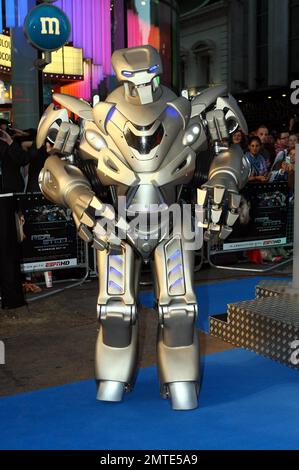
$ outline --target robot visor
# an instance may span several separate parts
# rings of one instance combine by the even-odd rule
[[[130,128],[126,128],[125,133],[124,133],[127,144],[132,148],[138,151],[140,155],[145,155],[149,154],[152,150],[160,144],[163,138],[164,134],[164,129],[161,123],[157,130],[153,134],[149,136],[145,135],[135,135]]]

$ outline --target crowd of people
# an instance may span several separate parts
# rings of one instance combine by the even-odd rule
[[[45,145],[39,150],[35,147],[36,129],[21,130],[13,128],[7,120],[0,118],[0,218],[1,222],[0,239],[0,272],[1,300],[2,308],[14,309],[26,305],[24,294],[24,287],[28,289],[32,285],[36,290],[38,289],[34,284],[24,282],[20,269],[20,249],[18,231],[19,221],[14,199],[6,195],[17,193],[39,191],[38,178],[39,173],[43,166],[45,161],[53,147],[57,132],[53,129],[47,137]]]
[[[249,180],[249,185],[251,182],[264,184],[271,183],[284,182],[288,184],[289,194],[290,201],[294,198],[295,180],[296,146],[299,142],[299,129],[296,129],[295,123],[291,119],[289,129],[284,128],[277,131],[273,129],[270,133],[268,125],[260,125],[248,135],[244,135],[240,129],[237,129],[231,137],[231,144],[235,144],[240,145],[244,153],[247,157],[251,166],[251,174]],[[286,249],[282,247],[259,250],[251,250],[246,253],[246,257],[252,262],[256,264],[264,262],[278,262],[285,258],[289,258],[292,250]]]
[[[2,308],[16,308],[26,304],[24,296],[23,282],[20,270],[20,259],[15,220],[15,209],[13,202],[1,196],[8,193],[31,192],[39,191],[38,178],[39,173],[42,168],[47,157],[51,154],[58,131],[52,128],[47,137],[45,144],[42,148],[37,149],[35,143],[36,129],[21,130],[12,128],[8,121],[0,118],[0,216],[1,221],[0,242],[0,276]],[[299,135],[290,125],[290,129],[270,132],[266,125],[261,125],[249,135],[244,135],[239,128],[233,133],[228,144],[239,144],[251,163],[251,171],[250,182],[262,182],[260,183],[283,181],[288,182],[290,194],[294,194],[294,180],[296,153],[295,148],[299,140]]]
[[[260,125],[257,129],[246,137],[239,128],[232,136],[231,143],[240,145],[251,164],[251,175],[248,181],[266,183],[281,182],[288,182],[289,189],[291,196],[294,192],[295,176],[296,146],[299,142],[299,133],[291,129],[289,130],[285,129],[278,131],[269,132],[269,128],[265,125]]]

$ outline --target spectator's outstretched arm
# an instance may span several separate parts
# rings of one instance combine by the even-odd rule
[[[7,144],[7,148],[5,153],[6,157],[11,159],[15,164],[15,165],[20,167],[27,165],[30,161],[30,157],[28,153],[23,150],[19,144],[13,141],[9,134],[2,130],[0,138],[0,140],[6,143]]]

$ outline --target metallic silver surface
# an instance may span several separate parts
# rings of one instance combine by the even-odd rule
[[[224,187],[231,192],[238,193],[238,190],[243,188],[247,182],[251,172],[249,161],[245,158],[241,148],[237,145],[233,145],[229,150],[221,153],[214,159],[210,168],[209,179],[205,186],[208,187],[213,187],[217,186]]]
[[[60,127],[54,144],[53,151],[57,151],[65,155],[70,155],[72,154],[77,143],[78,135],[79,137],[80,130],[79,126],[72,124],[63,122]]]
[[[198,337],[194,327],[197,314],[197,306],[196,299],[193,289],[193,275],[194,259],[193,252],[184,249],[184,240],[173,238],[168,241],[164,241],[155,249],[155,258],[156,290],[159,312],[159,327],[157,353],[160,382],[162,392],[167,388],[169,383],[176,382],[193,382],[198,383],[199,377],[199,350]]]
[[[245,129],[244,119],[235,101],[228,95],[225,87],[210,88],[191,101],[174,93],[159,83],[158,77],[162,72],[162,62],[156,50],[148,45],[113,52],[112,62],[117,78],[121,83],[108,97],[93,108],[87,103],[67,95],[54,94],[54,99],[82,119],[80,131],[68,121],[68,112],[50,106],[42,118],[38,133],[37,142],[42,145],[51,126],[59,128],[56,150],[60,153],[74,153],[84,169],[88,159],[95,165],[93,177],[55,156],[48,158],[40,176],[40,184],[43,192],[51,201],[71,208],[80,236],[86,241],[94,243],[97,253],[99,280],[98,314],[100,327],[96,346],[95,363],[96,378],[100,382],[98,400],[120,401],[124,390],[132,388],[136,369],[138,328],[137,315],[137,300],[141,262],[153,261],[154,280],[159,314],[159,325],[157,351],[161,391],[163,395],[171,395],[173,409],[191,409],[197,406],[197,396],[199,380],[199,347],[195,324],[197,313],[197,304],[193,288],[194,252],[202,247],[202,236],[197,242],[196,249],[186,242],[183,226],[175,227],[174,216],[169,228],[163,217],[170,212],[173,204],[179,205],[183,187],[192,181],[212,141],[214,158],[210,168],[208,180],[201,188],[194,186],[198,199],[196,214],[200,217],[194,225],[206,228],[206,239],[215,233],[223,238],[229,234],[238,210],[238,192],[246,183],[249,173],[249,164],[237,146],[217,154],[215,148],[221,149],[221,139],[227,137],[237,124]],[[112,239],[100,223],[105,216],[110,225],[115,220],[118,228],[127,232],[123,240],[116,233]],[[98,186],[111,192],[114,207],[108,206],[98,198]],[[125,196],[124,213],[117,214],[117,201],[119,196]],[[154,214],[157,221],[148,228],[147,219]],[[136,225],[132,224],[136,215],[146,217]]]
[[[192,107],[191,118],[199,115],[216,102],[219,96],[225,95],[227,92],[226,86],[219,86],[217,87],[212,87],[205,90],[193,99],[192,103]]]
[[[285,281],[262,281],[256,288],[257,299],[250,301],[240,302],[228,305],[227,318],[215,317],[210,317],[210,335],[220,338],[237,346],[245,348],[284,364],[299,371],[298,348],[299,318],[299,294],[291,295],[287,294],[289,283]]]
[[[96,347],[95,362],[95,368],[96,378],[101,381],[112,381],[121,382],[131,387],[135,372],[137,360],[137,350],[138,330],[136,304],[140,264],[136,262],[132,248],[127,244],[123,244],[121,254],[115,254],[104,251],[98,251],[97,255],[98,259],[99,283],[98,311],[100,326]]]
[[[85,101],[81,99],[76,98],[66,94],[54,93],[52,98],[58,103],[78,116],[82,119],[92,121],[93,119],[92,109],[90,105]]]
[[[126,100],[135,104],[144,105],[151,103],[155,100],[157,94],[159,94],[159,89],[158,84],[155,83],[155,78],[162,73],[162,62],[157,50],[150,46],[143,46],[134,48],[118,50],[113,53],[112,58],[112,64],[119,82],[125,82],[124,87],[126,91]]]
[[[125,384],[124,384],[120,382],[106,381],[101,381],[103,382],[99,382],[97,392],[97,400],[102,401],[114,402],[118,402],[122,401],[125,390]]]
[[[52,127],[58,130],[59,126],[56,121],[69,122],[68,113],[66,109],[62,109],[56,110],[53,104],[50,104],[44,113],[40,121],[37,132],[36,145],[39,150],[44,144],[49,131]]]
[[[172,407],[175,410],[190,410],[198,408],[197,389],[197,384],[192,382],[177,382],[169,384],[169,393],[171,401]]]

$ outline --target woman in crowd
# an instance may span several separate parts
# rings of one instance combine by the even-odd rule
[[[268,182],[268,173],[266,161],[260,152],[261,148],[261,142],[259,138],[254,136],[249,139],[248,150],[246,154],[247,157],[250,162],[251,166],[251,175],[248,181],[259,182]]]
[[[288,145],[285,149],[280,151],[277,155],[273,165],[272,170],[280,170],[282,165],[282,163],[287,162],[288,164],[288,158],[290,154],[291,151],[293,151],[298,143],[298,138],[296,134],[291,134],[289,137],[288,141]]]
[[[240,146],[244,152],[245,151],[247,147],[247,141],[246,137],[242,131],[241,129],[237,129],[232,135],[231,140],[231,144],[236,145],[240,145]]]

